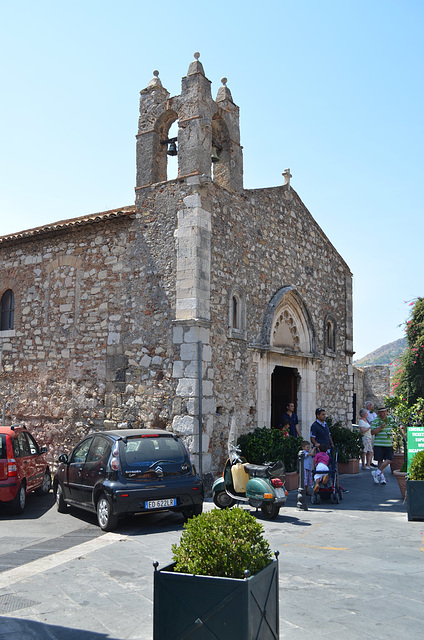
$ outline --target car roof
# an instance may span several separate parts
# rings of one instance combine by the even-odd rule
[[[90,435],[95,435],[102,434],[116,439],[121,438],[127,438],[137,436],[141,437],[144,436],[149,436],[153,437],[155,435],[164,436],[175,437],[174,433],[161,429],[118,429],[114,430],[100,431],[89,434]]]
[[[12,437],[13,437],[22,431],[28,431],[25,425],[21,424],[15,424],[13,425],[1,425],[0,428],[0,433],[7,434]]]

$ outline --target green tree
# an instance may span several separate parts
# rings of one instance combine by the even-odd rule
[[[406,350],[400,359],[400,365],[394,376],[392,391],[393,395],[406,402],[408,406],[413,405],[420,398],[424,398],[424,298],[418,297],[412,304],[410,317],[406,324],[406,332],[407,346]]]

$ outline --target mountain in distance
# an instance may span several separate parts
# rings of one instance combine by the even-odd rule
[[[392,375],[395,368],[395,362],[405,350],[407,345],[406,338],[401,338],[397,340],[382,346],[358,360],[354,361],[354,366],[361,367],[371,365],[385,365],[390,366]]]

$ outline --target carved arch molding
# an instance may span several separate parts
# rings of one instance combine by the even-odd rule
[[[277,292],[268,306],[265,316],[261,334],[261,344],[273,348],[287,349],[295,353],[315,354],[315,334],[310,315],[298,292],[292,287],[284,287]]]

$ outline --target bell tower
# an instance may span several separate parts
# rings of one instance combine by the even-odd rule
[[[199,175],[211,177],[214,183],[225,188],[239,192],[243,190],[243,162],[239,126],[239,109],[232,99],[231,93],[227,86],[227,79],[223,77],[221,86],[214,101],[211,94],[211,82],[206,78],[202,64],[199,59],[200,55],[197,51],[186,75],[182,80],[181,95],[172,97],[162,85],[158,70],[153,72],[153,77],[146,88],[140,92],[140,111],[136,146],[137,168],[136,189],[167,181],[167,155],[171,143],[168,136],[171,125],[178,119],[177,153],[178,157],[178,179]]]

